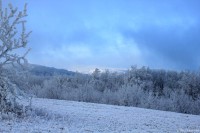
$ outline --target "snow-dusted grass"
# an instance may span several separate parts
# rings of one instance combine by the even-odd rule
[[[170,133],[173,132],[192,132],[196,133],[200,132],[200,116],[169,112],[138,108],[132,107],[128,107],[108,105],[89,103],[77,102],[60,100],[44,99],[33,99],[33,108],[37,108],[36,109],[37,118],[33,113],[33,115],[23,119],[18,119],[6,120],[0,121],[0,132],[14,132],[12,133],[31,132],[35,133],[42,132],[71,133],[91,133],[93,132],[98,133],[102,132],[107,133],[116,133],[120,132],[129,133],[153,132],[157,133],[166,132]]]

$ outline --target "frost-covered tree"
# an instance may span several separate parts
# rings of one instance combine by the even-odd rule
[[[3,68],[8,64],[13,64],[13,66],[16,62],[17,64],[21,65],[27,62],[26,58],[25,57],[29,50],[26,50],[27,43],[28,43],[27,39],[29,36],[30,32],[27,33],[25,27],[25,22],[26,22],[24,18],[27,16],[27,7],[26,3],[23,11],[18,11],[18,8],[14,8],[11,3],[5,9],[2,5],[2,0],[0,0],[0,111],[4,113],[13,112],[20,114],[22,113],[22,107],[20,110],[20,106],[16,103],[16,99],[18,90],[16,86],[9,81],[3,74]],[[17,54],[19,50],[25,48],[26,51],[24,55]]]
[[[27,39],[30,33],[31,32],[26,33],[25,24],[26,21],[24,19],[27,15],[27,4],[25,4],[24,9],[23,11],[19,11],[19,13],[17,8],[13,8],[12,4],[9,4],[8,8],[3,9],[2,4],[2,0],[0,0],[0,68],[7,64],[12,64],[16,62],[19,64],[21,64],[24,62],[26,62],[25,56],[28,52],[28,51],[23,55],[21,56],[16,53],[16,50],[18,50],[26,47],[28,42]]]

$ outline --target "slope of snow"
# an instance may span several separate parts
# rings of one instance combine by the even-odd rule
[[[18,119],[6,120],[0,121],[0,132],[11,132],[15,133],[28,132],[34,132],[32,133],[43,132],[72,133],[117,133],[121,132],[128,133],[145,133],[147,132],[158,133],[167,132],[165,133],[178,132],[189,132],[200,133],[200,116],[196,115],[191,115],[171,112],[161,111],[146,109],[131,107],[127,107],[108,105],[88,103],[59,100],[40,99],[36,98],[38,99],[33,99],[33,107],[38,109],[36,111],[39,116],[35,117],[31,116],[23,119]]]

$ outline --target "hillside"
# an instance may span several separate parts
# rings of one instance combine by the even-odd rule
[[[36,113],[40,116],[35,117],[34,115],[24,119],[4,120],[0,122],[0,132],[11,132],[15,133],[28,132],[44,132],[81,133],[101,133],[99,132],[108,133],[117,133],[121,132],[128,133],[154,132],[158,133],[167,132],[165,133],[174,132],[200,132],[200,116],[169,112],[138,108],[98,104],[79,102],[59,100],[43,99],[36,98],[38,99],[33,99],[33,107],[37,109]]]
[[[75,72],[70,71],[63,69],[59,69],[52,67],[48,67],[39,65],[29,64],[29,67],[28,68],[30,73],[34,75],[41,76],[47,76],[60,75],[71,76],[75,75]]]

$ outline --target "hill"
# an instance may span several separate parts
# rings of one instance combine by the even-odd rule
[[[75,74],[75,72],[70,71],[63,69],[58,69],[53,67],[49,67],[38,65],[30,64],[28,67],[29,72],[34,75],[41,76],[50,76],[57,75],[70,76],[74,76]]]

